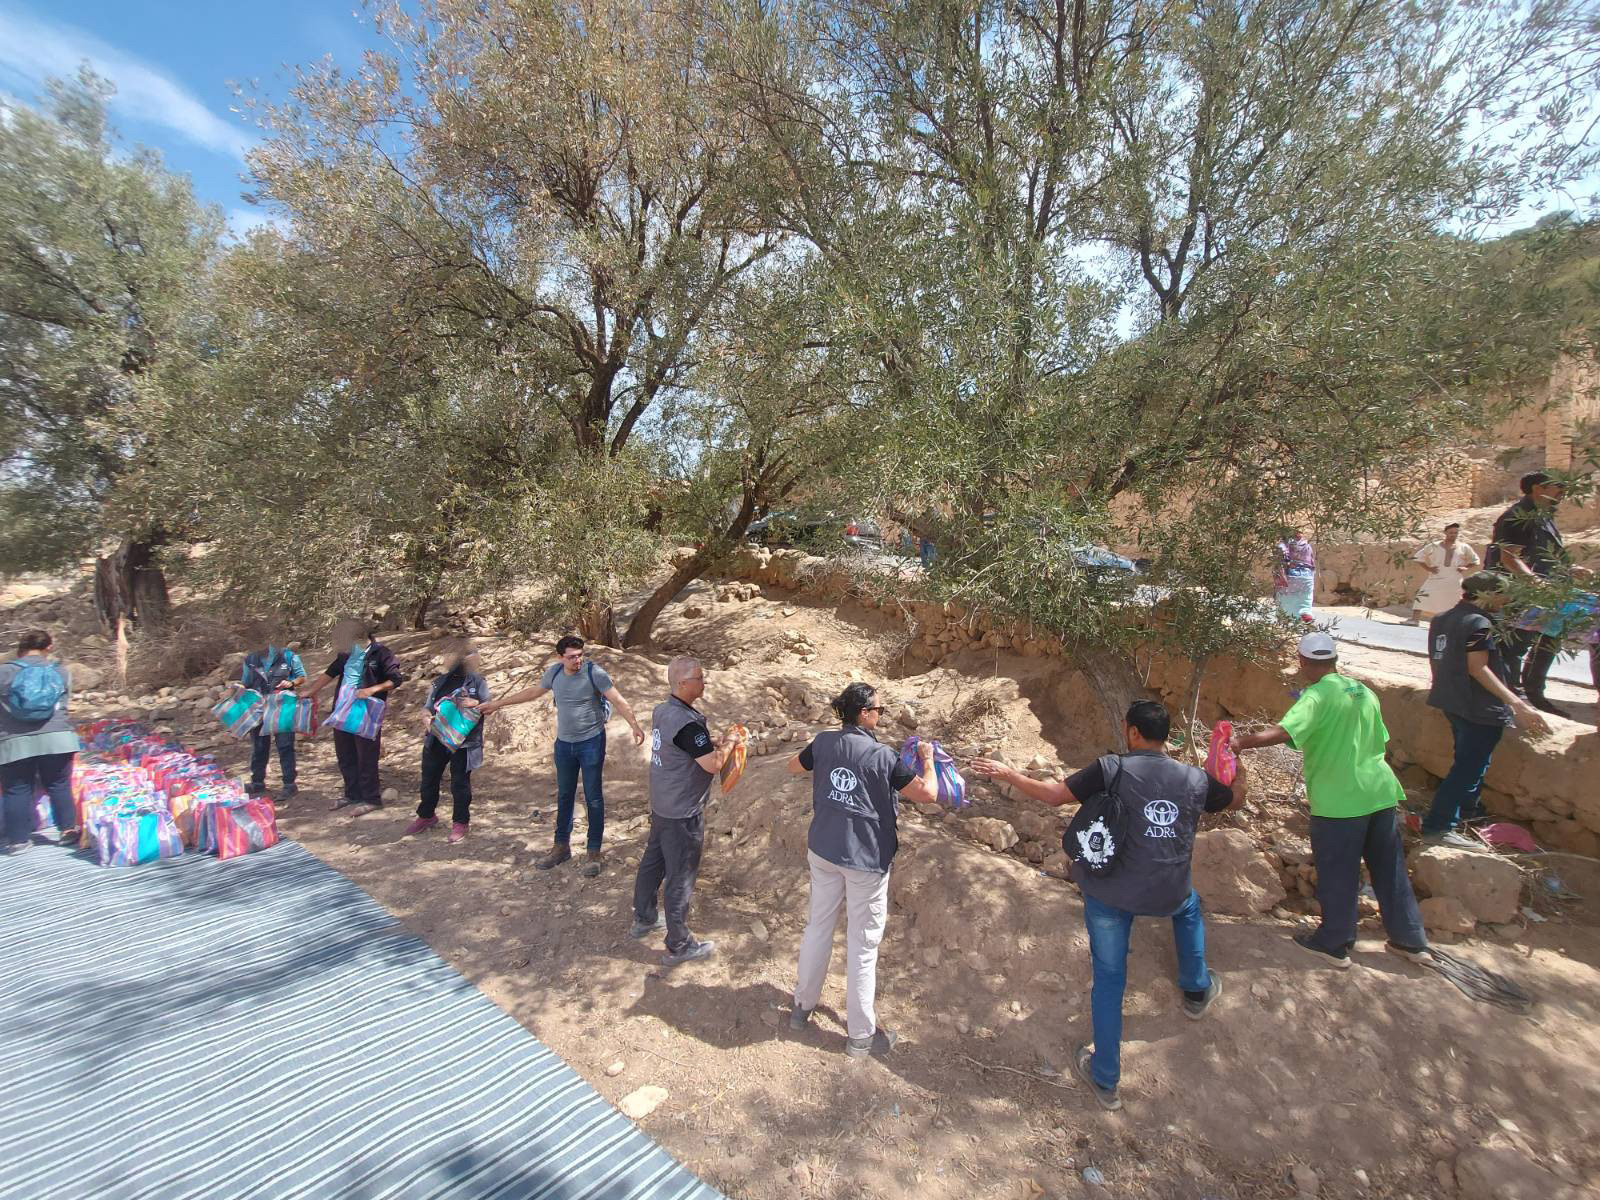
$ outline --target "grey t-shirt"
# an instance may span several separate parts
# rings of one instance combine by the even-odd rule
[[[613,686],[613,681],[606,671],[597,664],[586,662],[575,675],[567,673],[558,661],[547,668],[541,679],[541,686],[551,691],[557,714],[557,739],[569,742],[587,741],[603,732],[605,726],[602,694]]]

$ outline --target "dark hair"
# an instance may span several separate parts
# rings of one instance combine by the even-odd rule
[[[374,637],[374,629],[368,621],[355,617],[345,617],[337,620],[334,624],[332,633],[336,635],[341,629],[352,628],[358,631],[364,640],[371,641]]]
[[[17,651],[18,655],[24,655],[37,651],[47,650],[53,645],[53,640],[49,632],[43,629],[31,629],[24,632],[20,637]]]
[[[1525,495],[1530,493],[1534,486],[1556,482],[1546,471],[1535,471],[1522,476],[1519,482],[1521,492]]]
[[[1457,529],[1461,528],[1460,522],[1450,522],[1443,527],[1445,531],[1452,529]]]
[[[442,693],[447,693],[460,687],[465,681],[467,673],[467,659],[475,652],[475,648],[469,638],[462,636],[448,638],[441,649],[449,665],[440,680],[440,689]]]
[[[1139,700],[1130,705],[1125,718],[1126,725],[1133,728],[1147,741],[1157,743],[1165,743],[1170,732],[1171,721],[1168,711],[1161,703],[1151,700]]]
[[[582,649],[585,644],[584,639],[575,635],[567,635],[558,640],[555,646],[555,651],[559,656],[563,656],[571,649]]]
[[[870,685],[864,682],[855,682],[848,685],[840,695],[831,702],[831,707],[843,723],[852,725],[856,724],[862,711],[874,705],[876,698],[876,690]]]

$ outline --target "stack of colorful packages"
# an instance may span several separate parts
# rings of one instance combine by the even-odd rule
[[[84,750],[73,770],[73,788],[86,848],[94,846],[102,865],[128,865],[175,856],[186,846],[228,858],[277,843],[274,807],[264,798],[248,797],[210,756],[196,756],[135,722],[108,719],[79,727]]]

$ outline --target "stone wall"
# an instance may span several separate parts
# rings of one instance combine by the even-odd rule
[[[735,553],[730,570],[736,578],[833,602],[849,601],[901,615],[909,622],[910,652],[932,664],[981,647],[1002,656],[1059,660],[1064,684],[1077,674],[1056,642],[1035,631],[951,604],[937,604],[885,593],[881,576],[869,586],[836,563],[794,551],[746,547]],[[1488,774],[1484,799],[1492,811],[1527,822],[1545,845],[1600,857],[1600,789],[1593,778],[1600,765],[1600,732],[1560,721],[1555,732],[1535,744],[1513,734],[1502,742]],[[1356,663],[1345,668],[1377,692],[1391,736],[1390,760],[1415,789],[1425,790],[1448,771],[1452,757],[1451,730],[1440,714],[1426,705],[1426,685],[1417,679]],[[1288,660],[1276,669],[1226,659],[1208,666],[1201,695],[1201,718],[1209,722],[1218,717],[1276,720],[1293,702],[1294,672]],[[1186,704],[1190,665],[1179,659],[1157,659],[1152,665],[1148,685],[1176,710]],[[1092,685],[1081,679],[1071,690],[1087,694]],[[1112,731],[1104,728],[1089,736],[1108,737]]]

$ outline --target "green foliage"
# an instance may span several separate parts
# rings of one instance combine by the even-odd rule
[[[222,227],[219,213],[196,203],[187,179],[168,172],[152,152],[121,153],[106,123],[105,105],[111,86],[86,70],[75,80],[50,85],[50,112],[8,105],[0,122],[0,570],[55,568],[82,555],[105,533],[149,533],[163,525],[160,514],[140,513],[134,525],[119,525],[106,506],[117,499],[117,484],[147,461],[171,406],[185,401],[186,379],[202,343],[204,281]]]

